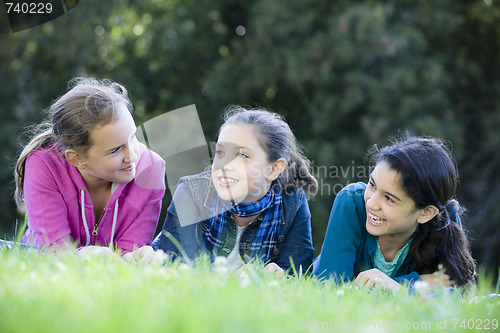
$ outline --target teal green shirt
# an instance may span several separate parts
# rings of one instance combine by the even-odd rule
[[[405,244],[405,245],[397,254],[393,260],[389,262],[385,260],[385,258],[382,253],[378,241],[377,242],[377,248],[375,252],[373,260],[374,268],[376,268],[388,276],[392,278],[396,277],[396,273],[403,265],[405,260],[408,253],[411,240]]]

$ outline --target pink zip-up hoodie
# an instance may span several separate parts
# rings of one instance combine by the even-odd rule
[[[27,157],[25,168],[24,190],[25,206],[28,217],[28,229],[23,238],[23,243],[40,247],[45,247],[58,242],[69,234],[76,243],[78,248],[90,245],[108,246],[112,243],[124,253],[132,251],[135,246],[139,247],[150,244],[158,223],[162,199],[165,192],[165,163],[160,156],[146,148],[143,144],[139,144],[139,150],[135,177],[130,183],[113,184],[111,197],[106,205],[96,231],[94,232],[96,224],[93,206],[89,193],[78,169],[61,156],[56,153],[55,149],[45,148],[39,149]]]

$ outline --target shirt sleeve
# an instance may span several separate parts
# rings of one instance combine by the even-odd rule
[[[412,272],[406,275],[400,276],[394,278],[395,281],[401,284],[406,284],[409,286],[410,290],[414,290],[413,286],[416,281],[420,281],[420,275],[415,271]]]
[[[357,252],[362,243],[364,223],[362,213],[364,209],[364,188],[356,184],[352,184],[340,191],[334,201],[331,212],[323,245],[321,251],[314,268],[314,274],[320,278],[333,278],[338,281],[343,279],[348,280],[352,279],[354,274],[354,267],[357,257]],[[363,205],[362,210],[358,205]]]
[[[311,225],[311,216],[307,200],[304,196],[290,228],[285,237],[283,246],[278,257],[274,261],[275,263],[286,271],[291,267],[292,261],[297,273],[301,268],[303,273],[306,273],[312,264],[312,259],[314,251],[312,242]]]
[[[167,210],[167,214],[160,234],[158,235],[153,243],[153,248],[156,250],[160,249],[167,253],[177,255],[181,252],[178,245],[184,250],[190,259],[194,259],[198,249],[198,243],[196,237],[196,226],[199,221],[198,208],[193,199],[193,196],[189,188],[187,181],[181,179],[175,192],[171,203]],[[180,244],[174,244],[170,238],[172,237]]]
[[[121,234],[119,238],[115,240],[116,246],[124,252],[129,252],[145,245],[150,245],[158,224],[161,211],[163,197],[165,193],[165,162],[161,159],[157,159],[150,165],[146,169],[141,172],[141,179],[135,181],[140,181],[143,188],[145,183],[149,189],[150,195],[146,203],[131,225]],[[134,200],[134,197],[127,197],[124,202],[125,205],[128,200]]]
[[[49,166],[46,161],[36,154],[31,154],[26,160],[25,168],[24,187],[24,194],[25,206],[28,217],[28,225],[30,232],[30,239],[23,239],[23,243],[35,245],[38,247],[46,247],[57,242],[70,234],[71,232],[68,220],[68,209],[56,182],[56,175],[52,174],[54,169]]]

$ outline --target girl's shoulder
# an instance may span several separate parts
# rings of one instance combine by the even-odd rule
[[[208,170],[197,174],[180,177],[178,184],[178,188],[187,188],[193,197],[197,197],[200,201],[204,201],[208,196],[216,197],[216,193],[212,183],[211,170]]]
[[[292,200],[295,201],[301,201],[301,200],[306,198],[307,194],[305,190],[300,188],[283,189],[281,188],[277,185],[276,185],[272,188],[275,193],[280,192],[282,196],[284,201]]]
[[[367,184],[363,182],[357,182],[355,183],[351,183],[345,186],[339,193],[356,194],[363,194],[363,196],[366,189],[367,185]]]
[[[183,181],[190,182],[211,182],[211,170],[207,170],[200,173],[191,175],[184,176],[180,178],[179,182]]]
[[[147,148],[143,143],[139,142],[138,145],[139,152],[138,155],[138,164],[143,164],[150,165],[155,164],[159,162],[165,163],[163,159],[159,154],[154,151]]]
[[[280,191],[282,196],[283,207],[284,211],[283,211],[285,216],[295,216],[297,212],[302,208],[308,206],[307,195],[306,191],[299,188],[295,188],[287,190],[281,190],[278,186],[272,187],[276,194],[276,191]]]
[[[362,210],[364,210],[364,195],[367,185],[362,182],[358,182],[349,184],[342,189],[336,196],[335,201],[338,205],[353,205],[357,207]]]
[[[34,165],[34,164],[38,165],[41,163],[49,166],[57,164],[64,164],[64,165],[68,163],[64,157],[64,156],[56,146],[50,146],[44,147],[39,148],[30,154],[26,159],[30,165]]]

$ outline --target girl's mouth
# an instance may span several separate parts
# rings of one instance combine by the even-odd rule
[[[121,169],[123,170],[121,171],[129,172],[133,170],[134,170],[134,165],[130,165],[129,167]]]
[[[375,225],[379,225],[383,224],[386,220],[371,213],[372,212],[367,211],[368,218],[371,223]]]
[[[236,179],[228,177],[220,177],[218,178],[219,182],[219,185],[223,187],[227,187],[231,186],[239,181],[236,180]]]

